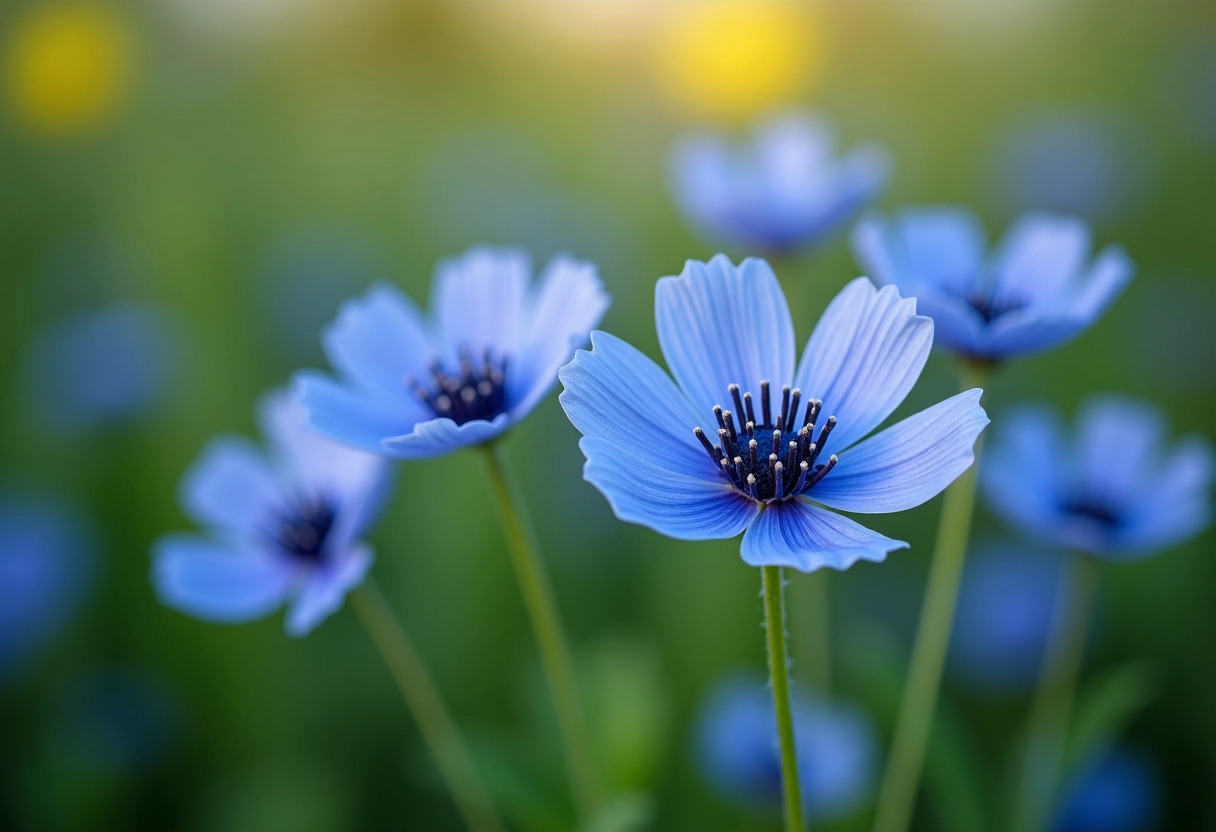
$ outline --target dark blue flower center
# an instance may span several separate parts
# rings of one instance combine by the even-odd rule
[[[430,364],[431,377],[428,384],[411,377],[410,385],[421,400],[439,417],[451,418],[458,426],[476,420],[492,420],[506,410],[505,376],[507,367],[506,357],[496,358],[489,348],[484,349],[480,363],[475,362],[469,349],[461,348],[458,353],[458,366],[454,371],[433,358]]]
[[[1066,503],[1064,508],[1067,513],[1092,520],[1108,528],[1114,528],[1122,525],[1122,518],[1119,512],[1108,505],[1091,499],[1079,498]]]
[[[729,391],[735,410],[725,410],[720,406],[714,406],[718,443],[714,443],[700,426],[693,431],[705,448],[715,466],[742,494],[758,502],[767,503],[789,499],[808,491],[834,468],[838,461],[835,455],[829,456],[823,464],[818,461],[837,420],[831,415],[824,421],[816,438],[816,422],[821,415],[822,401],[815,399],[808,400],[802,412],[802,391],[783,386],[780,407],[774,412],[770,398],[770,383],[761,380],[759,410],[750,392],[741,393],[738,384],[730,384]]]
[[[328,500],[317,498],[303,501],[295,506],[294,510],[279,518],[273,534],[276,542],[290,557],[309,562],[318,562],[322,559],[327,537],[333,526],[336,512],[333,506]]]
[[[982,316],[986,324],[1005,314],[1025,307],[1027,303],[1020,298],[1008,296],[998,297],[993,293],[980,290],[966,296],[966,302]]]

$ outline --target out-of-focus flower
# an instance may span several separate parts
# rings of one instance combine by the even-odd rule
[[[715,790],[732,802],[759,810],[779,808],[782,784],[773,698],[763,679],[740,675],[722,679],[712,688],[703,706],[697,724],[694,753],[699,769]],[[808,814],[812,820],[827,821],[844,816],[860,806],[871,791],[878,747],[872,725],[862,712],[846,705],[820,703],[795,695],[792,707],[800,779]]]
[[[1034,117],[1001,131],[991,159],[992,190],[1002,205],[1016,212],[1042,210],[1081,215],[1096,220],[1124,216],[1136,210],[1143,211],[1149,204],[1152,172],[1149,151],[1138,140],[1135,124],[1113,115],[1072,111]]]
[[[174,319],[158,307],[140,304],[121,304],[71,315],[45,332],[32,344],[27,357],[26,370],[29,399],[41,426],[71,433],[105,427],[138,418],[154,410],[168,398],[182,356]]]
[[[1066,790],[1052,828],[1053,832],[1146,832],[1157,827],[1161,813],[1161,786],[1159,773],[1155,765],[1143,755],[1124,748],[1116,748],[1095,755],[1081,769]]]
[[[181,500],[187,513],[210,532],[207,537],[181,533],[162,538],[155,546],[153,580],[162,602],[191,615],[216,622],[242,622],[263,616],[285,604],[290,604],[285,630],[293,636],[305,635],[340,607],[347,593],[360,583],[373,560],[372,550],[358,539],[378,514],[389,472],[379,458],[317,435],[303,426],[304,412],[285,391],[267,395],[260,408],[262,430],[268,445],[265,451],[238,437],[216,438],[183,479]]]
[[[457,258],[439,263],[431,304],[436,320],[429,326],[412,302],[390,284],[378,284],[362,297],[348,302],[324,335],[325,349],[341,380],[310,371],[297,376],[297,390],[313,427],[327,435],[362,448],[401,458],[426,458],[489,441],[526,416],[553,386],[558,369],[598,322],[610,304],[592,264],[557,256],[546,268],[537,287],[529,287],[532,269],[526,252],[476,248]]]
[[[0,679],[10,676],[48,640],[54,637],[79,609],[94,574],[94,549],[86,525],[71,506],[59,501],[6,490],[0,497]]]
[[[1034,684],[1040,673],[1044,651],[1052,625],[1056,596],[1061,580],[1061,561],[1059,557],[1025,547],[1004,546],[982,549],[968,557],[960,588],[951,636],[950,669],[971,687],[983,691],[1023,690]]]
[[[660,345],[676,382],[641,352],[605,332],[592,333],[592,351],[580,350],[559,375],[565,388],[560,398],[568,417],[584,436],[579,445],[587,459],[583,475],[606,496],[617,517],[682,540],[731,538],[746,530],[741,555],[749,565],[790,566],[807,572],[826,567],[845,570],[858,560],[880,561],[907,543],[887,538],[830,510],[887,514],[919,505],[937,494],[973,463],[972,444],[987,422],[977,388],[955,396],[863,440],[896,409],[918,378],[931,348],[933,325],[892,287],[878,290],[864,277],[850,282],[828,306],[796,367],[794,332],[789,309],[774,272],[764,260],[748,259],[737,267],[721,254],[708,263],[689,261],[680,277],[663,278],[656,286],[656,321]],[[838,454],[827,455],[828,436]]]
[[[935,207],[905,210],[892,221],[869,217],[856,227],[853,238],[855,253],[863,268],[880,283],[897,285],[903,293],[917,297],[919,311],[933,318],[938,342],[973,360],[996,361],[1047,350],[1066,342],[1093,325],[1132,277],[1133,265],[1121,248],[1110,246],[1090,261],[1091,239],[1088,227],[1080,219],[1044,214],[1026,215],[1012,226],[993,254],[986,255],[983,229],[975,216],[961,208]]]
[[[1005,415],[980,476],[989,504],[1011,524],[1049,542],[1098,556],[1120,559],[1142,557],[1180,543],[1203,530],[1210,523],[1213,455],[1209,441],[1196,435],[1169,444],[1164,414],[1151,405],[1112,396],[1091,398],[1081,409],[1073,436],[1066,437],[1057,414],[1043,407],[1024,406]]]
[[[784,0],[697,0],[673,5],[655,43],[658,78],[661,87],[671,101],[692,116],[715,119],[746,119],[762,111],[788,104],[818,78],[823,57],[823,37],[821,20],[807,5]]]
[[[888,179],[889,163],[886,153],[874,145],[863,145],[838,158],[830,125],[820,118],[792,114],[773,118],[758,125],[747,146],[735,147],[726,136],[716,133],[700,133],[685,138],[676,145],[671,158],[672,186],[675,199],[690,222],[704,234],[748,250],[777,254],[816,244],[837,231],[880,192]]]
[[[132,38],[128,21],[113,6],[90,2],[54,2],[34,5],[17,21],[7,40],[6,85],[14,120],[33,133],[54,136],[75,135],[93,130],[111,119],[124,104],[130,92],[132,68]]]

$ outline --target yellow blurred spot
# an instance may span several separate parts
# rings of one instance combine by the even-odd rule
[[[819,73],[823,56],[822,29],[818,18],[806,5],[780,0],[693,0],[675,6],[657,40],[659,81],[672,100],[694,116],[721,119],[745,119],[761,111],[785,104],[812,85]]]
[[[29,12],[16,25],[8,38],[6,62],[6,83],[9,103],[16,121],[34,133],[59,136],[78,134],[97,127],[113,116],[126,98],[129,89],[131,65],[131,44],[127,25],[114,11],[98,3],[79,2],[42,5]]]

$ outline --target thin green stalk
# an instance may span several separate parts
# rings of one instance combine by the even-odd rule
[[[783,787],[785,832],[800,832],[804,831],[802,802],[789,691],[789,668],[784,603],[784,584],[781,566],[763,566],[761,570],[765,617],[768,662],[775,707],[779,741]]]
[[[1063,766],[1064,748],[1082,661],[1083,650],[1094,598],[1097,576],[1097,563],[1091,556],[1080,554],[1070,557],[1057,592],[1051,630],[1026,732],[1025,748],[1011,827],[1014,832],[1036,832],[1045,828],[1053,806]]]
[[[472,832],[505,832],[505,827],[499,818],[439,693],[419,655],[379,591],[368,579],[350,595],[351,605],[382,655],[437,764],[439,770],[468,829]]]
[[[974,464],[946,489],[914,648],[879,797],[873,832],[905,832],[910,826],[941,681],[973,513],[982,436],[976,443]],[[963,391],[981,385],[983,372],[979,367],[968,364],[963,373]]]
[[[509,477],[501,449],[495,442],[482,447],[486,469],[518,580],[538,645],[545,674],[554,700],[574,797],[581,816],[585,819],[592,817],[599,800],[598,779],[592,743],[576,684],[569,651],[546,571],[516,488]]]

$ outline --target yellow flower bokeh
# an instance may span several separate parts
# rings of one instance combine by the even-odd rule
[[[50,136],[71,136],[91,131],[110,120],[126,101],[131,87],[132,45],[128,22],[113,9],[99,3],[74,2],[45,5],[34,8],[15,24],[6,41],[6,93],[14,121],[33,133]]]
[[[672,9],[656,41],[658,82],[672,101],[694,117],[727,120],[745,120],[765,110],[789,103],[817,81],[823,62],[823,34],[820,19],[807,5],[779,0],[705,0],[680,4]]]

